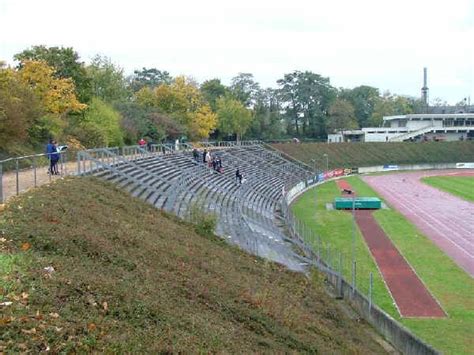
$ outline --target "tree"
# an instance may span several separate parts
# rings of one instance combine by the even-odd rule
[[[23,63],[27,61],[45,61],[50,67],[54,68],[54,77],[61,79],[71,79],[75,86],[77,96],[80,101],[86,103],[90,101],[92,95],[90,79],[87,74],[84,63],[80,61],[78,53],[74,51],[72,47],[47,47],[43,45],[38,46],[34,46],[19,53],[14,55],[14,59],[20,62],[18,66],[19,70],[23,67]]]
[[[370,118],[379,99],[380,93],[378,89],[370,86],[363,85],[350,89],[342,89],[340,94],[340,98],[344,99],[350,102],[353,106],[355,110],[355,113],[359,127],[366,127]]]
[[[78,124],[71,130],[85,146],[118,146],[123,145],[123,134],[120,127],[121,117],[119,113],[111,106],[98,98],[93,98],[85,114],[83,119],[78,120]]]
[[[326,135],[326,120],[329,107],[336,96],[336,89],[330,85],[329,78],[307,71],[306,72],[294,71],[293,73],[285,74],[283,79],[276,81],[280,87],[279,94],[285,110],[285,115],[288,121],[288,133],[293,133],[300,134],[300,127],[302,135],[310,137],[322,137]],[[294,130],[290,129],[294,126]]]
[[[193,114],[191,123],[190,124],[190,138],[199,140],[208,138],[210,133],[216,128],[218,120],[217,118],[217,114],[213,113],[209,105],[203,105]]]
[[[355,110],[351,103],[345,100],[338,98],[332,104],[329,109],[328,130],[333,132],[341,130],[349,130],[358,128],[358,125],[355,114]]]
[[[281,106],[279,102],[276,90],[269,88],[258,91],[255,97],[255,105],[253,110],[254,116],[252,120],[252,123],[249,134],[253,137],[260,139],[274,139],[280,137],[282,133],[282,123]]]
[[[217,100],[217,113],[219,121],[218,127],[222,133],[230,135],[235,134],[239,141],[251,125],[252,119],[251,113],[240,101],[228,96],[226,97],[222,97]]]
[[[145,87],[152,89],[162,84],[169,84],[173,81],[168,71],[161,71],[155,68],[146,69],[145,67],[140,70],[135,70],[133,75],[130,80],[130,86],[132,91],[136,92],[140,90]]]
[[[170,131],[165,131],[165,135],[173,135],[180,131],[187,133],[190,137],[200,139],[207,138],[217,125],[217,117],[206,103],[201,92],[198,88],[196,83],[189,79],[181,76],[175,78],[171,84],[161,84],[153,90],[145,87],[136,93],[136,101],[141,105],[155,111],[157,119],[156,121],[170,129]],[[176,121],[174,125],[170,123],[170,120]]]
[[[29,137],[30,128],[35,121],[35,119],[43,114],[41,104],[37,97],[26,84],[19,81],[14,70],[6,67],[0,63],[0,150],[7,151],[11,151],[12,144],[13,145],[30,140]]]
[[[200,87],[200,90],[204,98],[209,104],[213,111],[216,112],[217,108],[217,100],[222,97],[229,93],[229,90],[221,83],[220,79],[214,79],[205,81]]]
[[[123,73],[123,69],[113,64],[109,58],[98,55],[92,59],[91,64],[87,67],[87,71],[90,77],[92,91],[93,95],[106,102],[112,103],[113,102],[125,100],[129,95],[126,85],[126,81]]]
[[[18,76],[21,82],[30,87],[31,89],[44,105],[46,111],[50,113],[62,115],[71,112],[83,110],[88,106],[79,102],[76,97],[74,84],[70,78],[56,78],[54,75],[54,69],[42,61],[24,61],[21,68],[18,72]]]
[[[239,73],[236,77],[232,78],[231,83],[230,90],[233,97],[238,100],[242,103],[247,107],[251,106],[254,101],[255,95],[259,89],[259,84],[254,81],[253,74],[249,73]]]
[[[411,99],[406,97],[394,95],[387,91],[378,99],[376,103],[371,117],[368,123],[373,126],[381,126],[383,123],[383,116],[404,115],[416,112],[417,108],[419,107],[420,101],[415,99]]]

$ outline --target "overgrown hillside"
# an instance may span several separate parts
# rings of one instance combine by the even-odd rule
[[[436,163],[461,162],[474,162],[474,141],[460,141],[458,142],[434,142],[412,143],[404,142],[382,143],[335,143],[331,144],[323,143],[311,143],[295,144],[291,143],[281,144],[273,144],[274,147],[314,167],[314,163],[311,159],[317,160],[318,169],[325,168],[326,164],[326,159],[323,154],[328,154],[329,168],[372,166],[376,165],[393,164]]]
[[[49,350],[53,352],[65,351],[152,352],[162,351],[185,352],[259,352],[384,353],[383,348],[373,340],[373,331],[363,323],[351,320],[323,290],[323,281],[316,273],[309,279],[303,275],[290,272],[278,265],[250,256],[212,236],[198,235],[190,225],[180,222],[103,182],[88,177],[64,180],[25,194],[11,201],[0,215],[1,327],[0,351],[8,352]]]

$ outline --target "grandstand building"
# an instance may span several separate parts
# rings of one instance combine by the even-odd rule
[[[336,133],[328,135],[328,143],[347,142],[391,142],[414,141],[443,141],[470,140],[474,139],[474,112],[468,113],[431,113],[390,116],[383,117],[383,123],[382,127],[368,127],[357,130],[342,130]]]

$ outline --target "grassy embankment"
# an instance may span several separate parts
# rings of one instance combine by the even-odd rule
[[[474,288],[474,281],[434,244],[420,232],[397,211],[392,209],[373,212],[375,218],[439,302],[449,316],[445,319],[401,319],[393,305],[391,298],[377,270],[363,239],[357,229],[357,247],[358,283],[364,291],[368,289],[368,272],[374,272],[374,295],[376,303],[430,344],[447,354],[469,354],[474,347],[472,333],[474,326],[474,300],[472,296]],[[305,193],[294,205],[294,212],[317,232],[325,242],[329,242],[344,253],[348,258],[351,254],[351,240],[352,226],[350,213],[341,211],[325,211],[325,204],[330,202],[341,193],[334,182],[329,182]],[[348,181],[360,196],[378,196],[375,192],[358,177],[349,177]],[[345,264],[345,275],[350,276],[349,264]],[[317,209],[314,209],[315,192],[317,192]]]
[[[434,176],[432,177],[422,178],[421,180],[425,183],[430,185],[434,187],[452,194],[468,201],[474,202],[474,177],[462,176]]]
[[[404,142],[382,143],[309,143],[295,144],[291,143],[279,144],[273,144],[272,146],[312,166],[315,164],[310,159],[315,159],[319,169],[325,169],[326,165],[326,159],[323,154],[327,154],[328,158],[329,168],[344,168],[393,164],[443,163],[470,162],[474,160],[474,141],[464,141],[462,142],[435,142],[413,143]]]
[[[49,349],[54,352],[233,352],[246,353],[257,352],[280,353],[294,352],[347,353],[382,353],[383,349],[373,339],[372,330],[362,322],[350,319],[335,301],[327,296],[324,290],[322,277],[315,273],[310,278],[289,271],[278,265],[249,255],[213,236],[197,234],[194,227],[162,213],[106,183],[88,178],[71,178],[31,191],[11,200],[0,214],[0,302],[1,352],[40,351]]]

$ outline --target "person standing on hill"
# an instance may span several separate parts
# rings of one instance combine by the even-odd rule
[[[48,171],[49,174],[54,175],[59,175],[57,164],[59,160],[60,156],[57,149],[56,142],[55,140],[51,139],[49,143],[47,144],[46,151],[47,156],[50,162],[50,167]]]

